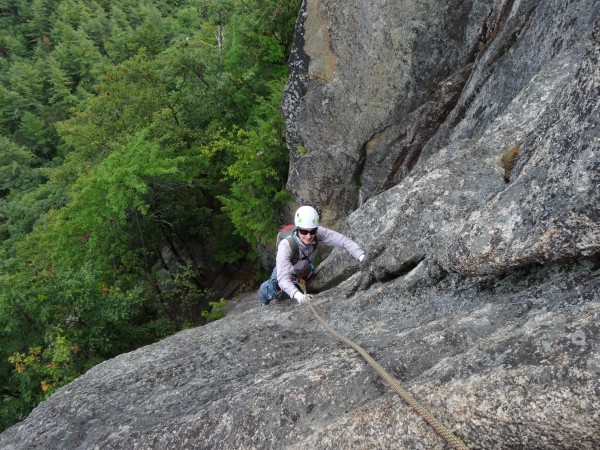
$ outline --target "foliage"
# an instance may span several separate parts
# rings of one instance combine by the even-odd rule
[[[20,374],[19,382],[27,386],[38,384],[45,397],[49,396],[55,389],[55,386],[59,386],[76,378],[78,374],[73,361],[80,349],[75,345],[71,346],[64,335],[63,330],[57,327],[48,333],[42,346],[31,347],[27,353],[17,352],[7,359],[15,366],[15,371]],[[21,389],[29,395],[33,392],[29,389]],[[27,398],[27,402],[32,402],[34,398]]]
[[[221,197],[226,212],[236,227],[236,231],[249,242],[256,245],[268,243],[276,233],[277,225],[276,215],[278,207],[289,201],[289,196],[284,189],[284,179],[279,175],[285,172],[284,160],[279,156],[285,152],[285,147],[281,137],[284,131],[281,118],[271,111],[279,101],[262,101],[257,104],[257,111],[253,118],[254,122],[248,130],[237,129],[222,137],[221,145],[232,150],[237,160],[227,168],[227,176],[232,182],[229,195]],[[280,90],[274,90],[274,98],[278,100]]]
[[[36,157],[25,147],[19,146],[9,139],[0,135],[0,196],[6,196],[12,191],[24,191],[35,186],[39,185],[42,180],[42,175],[36,167]]]
[[[255,247],[273,236],[278,208],[289,200],[285,187],[288,160],[279,102],[287,74],[286,64],[300,0],[194,0],[171,2],[151,0],[111,2],[103,0],[7,0],[0,5],[0,381],[0,430],[23,418],[40,401],[100,361],[160,339],[179,330],[220,318],[225,300],[216,301],[209,288],[218,272],[252,260]]]
[[[206,311],[202,309],[213,306],[211,300],[216,294],[209,289],[201,288],[199,281],[202,277],[202,272],[190,262],[185,262],[172,271],[160,271],[157,275],[156,289],[161,317],[169,317],[172,323],[179,329],[187,328],[203,323]]]
[[[210,311],[202,311],[201,316],[205,319],[207,323],[217,320],[223,317],[222,309],[226,306],[226,300],[222,297],[218,302],[214,301],[209,302],[210,307],[211,307]]]

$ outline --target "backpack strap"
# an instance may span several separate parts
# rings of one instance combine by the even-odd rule
[[[295,236],[296,230],[295,228],[290,235],[285,238],[289,244],[292,252],[290,260],[292,265],[296,264],[298,261],[300,252],[299,245],[297,241],[298,238]],[[313,249],[311,253],[315,251],[318,243],[316,236],[312,245]],[[308,255],[303,254],[304,258],[308,258]]]
[[[299,256],[299,247],[293,232],[288,236],[287,235],[286,239],[288,242],[292,251],[290,261],[293,266],[298,260]]]

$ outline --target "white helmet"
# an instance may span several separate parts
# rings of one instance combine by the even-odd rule
[[[319,216],[317,211],[313,207],[307,206],[302,206],[296,211],[295,216],[295,226],[309,229],[310,228],[315,228],[319,227]]]

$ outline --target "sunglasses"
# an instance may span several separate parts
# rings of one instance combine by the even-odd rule
[[[315,229],[306,230],[308,229],[298,229],[298,233],[304,236],[305,236],[308,234],[312,235],[312,236],[316,235],[317,231],[317,228],[313,228]]]

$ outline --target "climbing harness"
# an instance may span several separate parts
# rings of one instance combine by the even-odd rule
[[[318,314],[314,308],[310,300],[308,303],[313,313],[318,320],[327,330],[331,334],[336,338],[351,347],[361,355],[387,382],[390,386],[408,405],[414,409],[416,413],[438,433],[451,447],[457,450],[467,450],[468,448],[462,441],[449,430],[406,391],[394,377],[390,374],[378,363],[361,347],[329,326]],[[299,285],[305,295],[307,294],[305,281],[300,279]]]
[[[278,300],[282,298],[283,291],[279,287],[277,279],[277,270],[276,266],[273,270],[271,275],[266,286],[266,297],[269,301]],[[297,285],[301,280],[310,278],[312,275],[314,270],[314,266],[312,262],[308,269],[303,273],[298,275],[292,274],[291,281]]]

